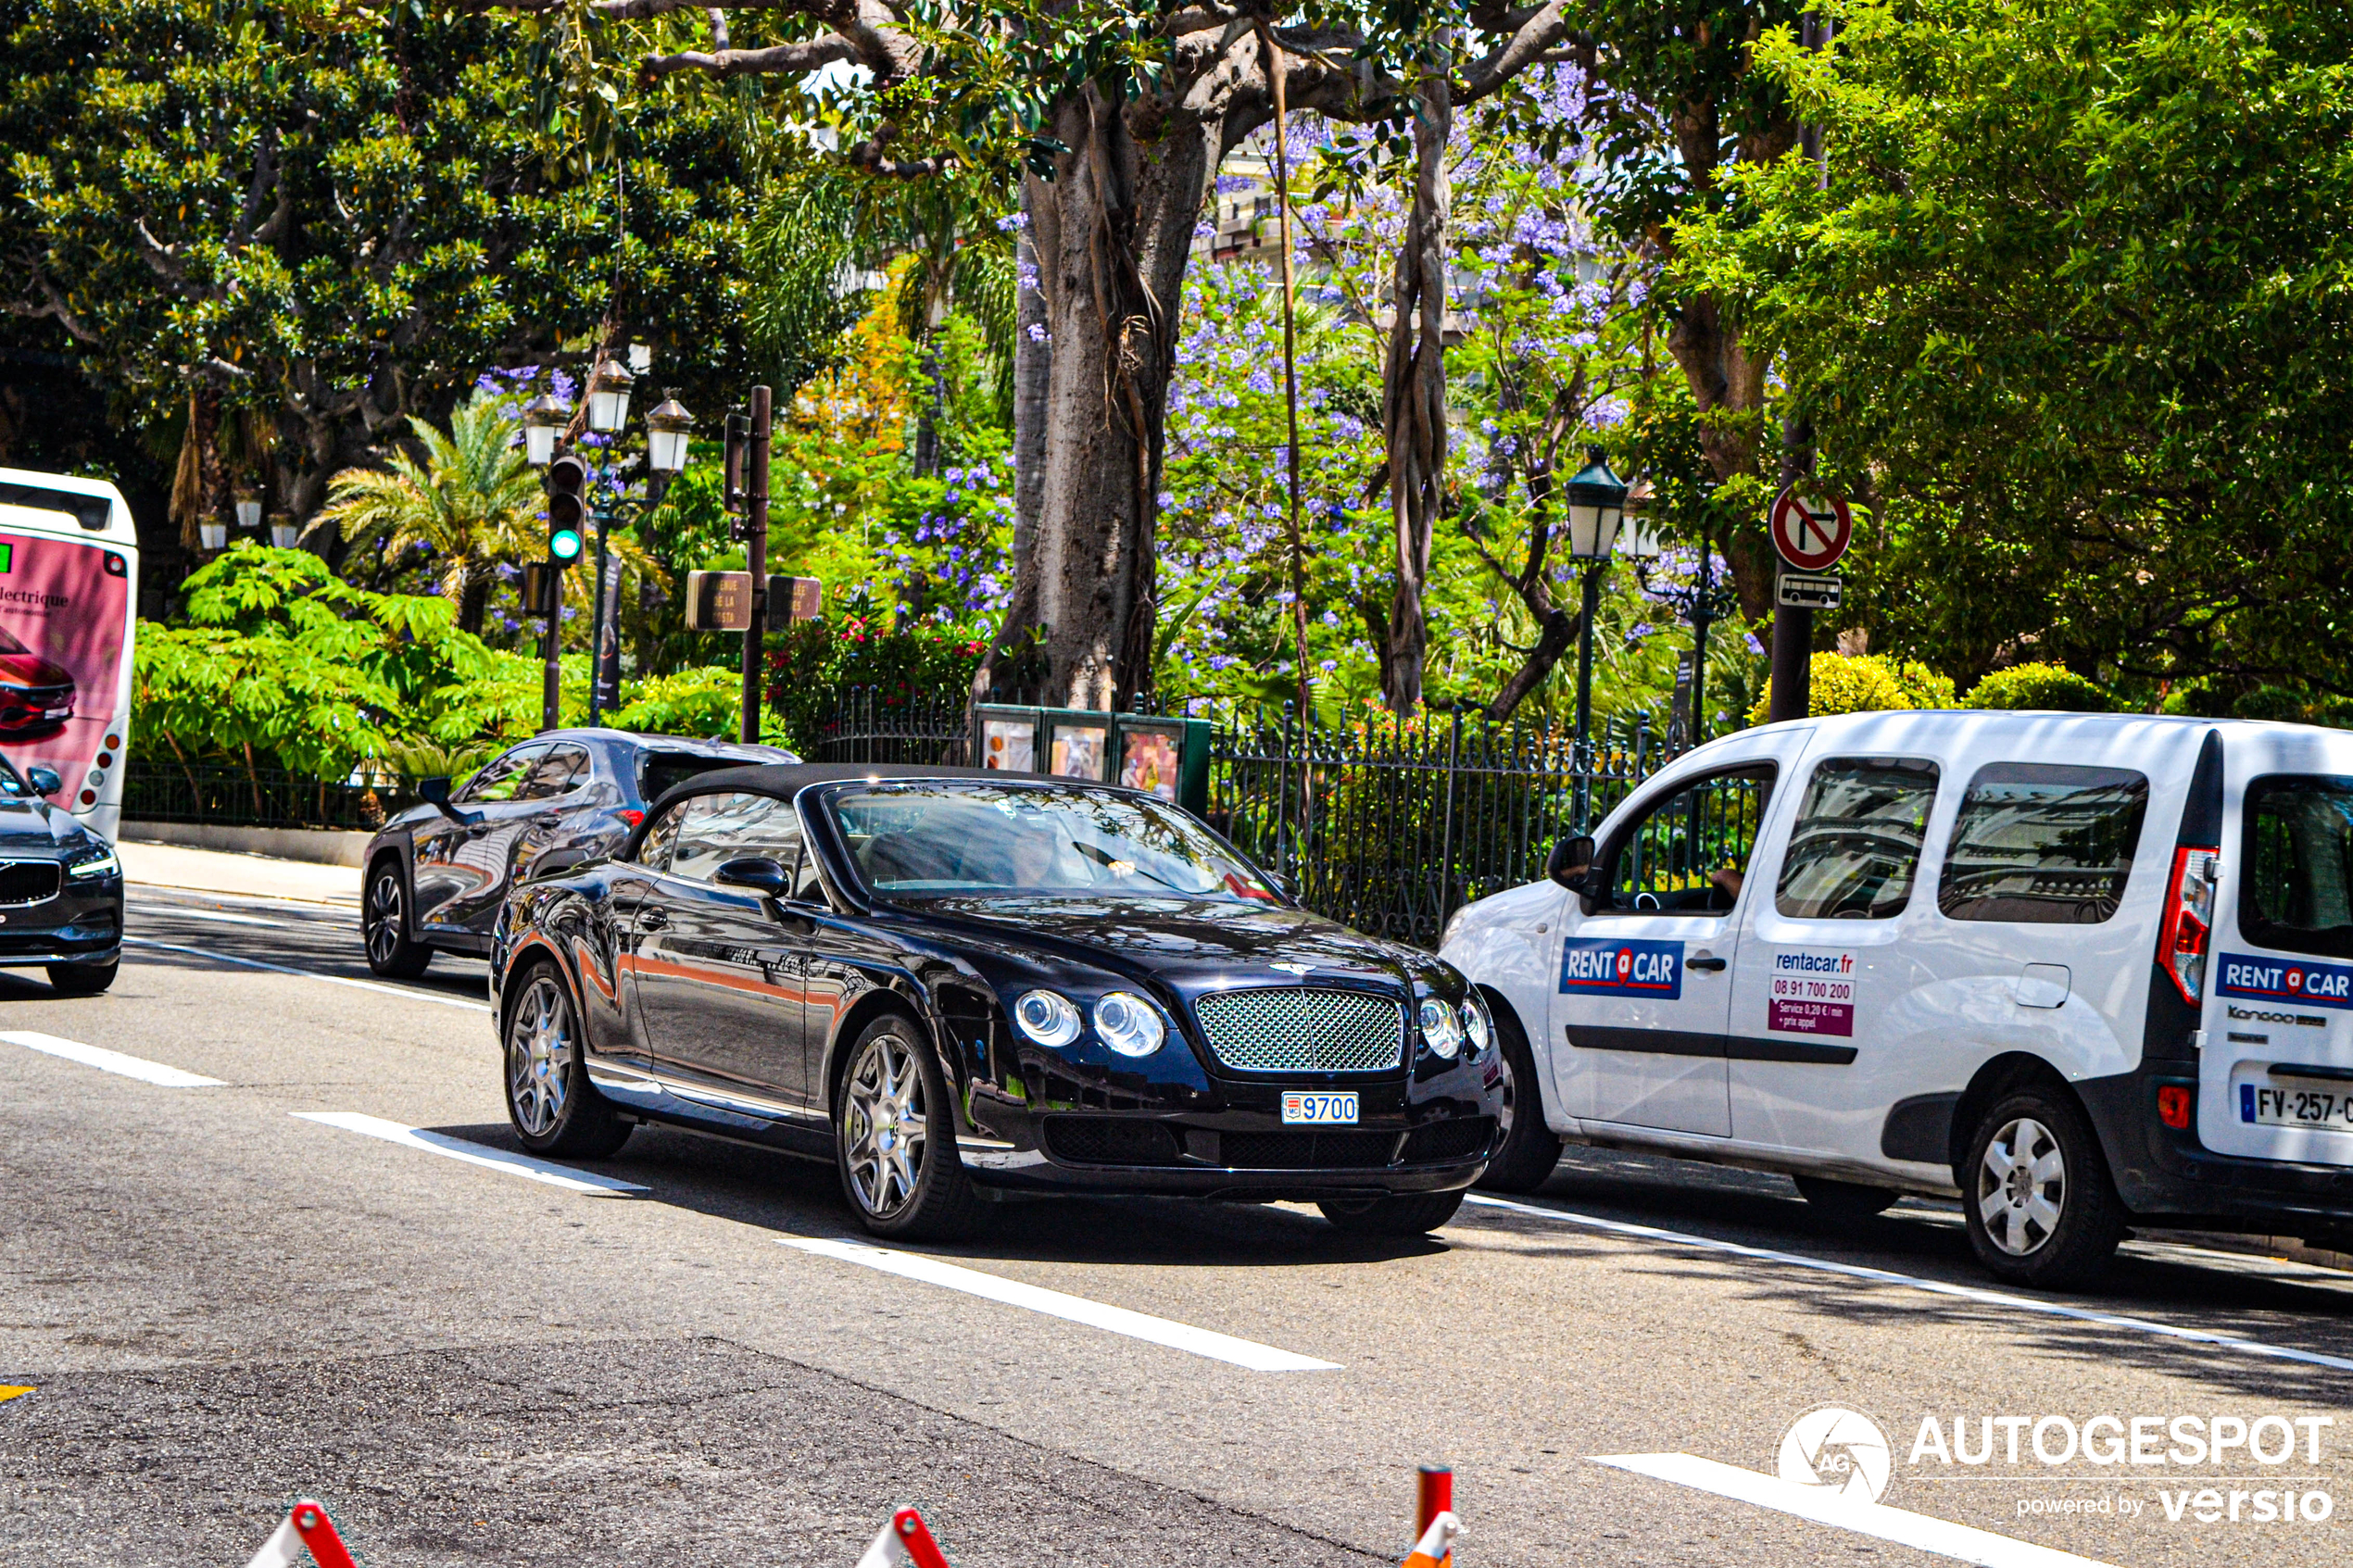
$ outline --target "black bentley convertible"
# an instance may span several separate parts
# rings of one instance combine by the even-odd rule
[[[1342,1228],[1412,1235],[1448,1221],[1496,1144],[1504,1073],[1491,1016],[1459,973],[1433,956],[1365,937],[1301,909],[1263,872],[1196,819],[1151,795],[1092,784],[963,770],[771,765],[705,772],[666,793],[616,855],[516,887],[498,916],[490,956],[510,1118],[532,1150],[589,1157],[613,1152],[640,1121],[669,1123],[836,1160],[846,1194],[870,1231],[893,1237],[950,1237],[969,1223],[977,1199],[1026,1192],[1187,1195],[1232,1200],[1309,1200]]]

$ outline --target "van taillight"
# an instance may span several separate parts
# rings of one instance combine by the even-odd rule
[[[2191,1124],[2195,1104],[2193,1091],[2187,1086],[2168,1085],[2159,1086],[2158,1093],[2158,1106],[2160,1122],[2167,1127],[2177,1130],[2186,1130]]]
[[[2166,902],[2166,916],[2157,961],[2171,977],[2184,999],[2195,1007],[2202,1002],[2215,895],[2221,871],[2219,847],[2181,847],[2176,850]]]

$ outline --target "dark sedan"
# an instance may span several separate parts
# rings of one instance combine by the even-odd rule
[[[44,799],[65,787],[56,771],[34,766],[22,773],[0,759],[0,968],[43,967],[55,989],[72,996],[103,993],[117,977],[123,932],[124,884],[120,863],[112,846],[68,811]]]
[[[452,793],[446,779],[425,779],[420,787],[427,801],[390,819],[370,842],[364,859],[362,937],[371,969],[386,977],[411,978],[424,972],[435,949],[485,953],[500,902],[516,881],[610,855],[622,846],[645,817],[647,806],[678,782],[714,769],[795,759],[790,752],[770,746],[584,728],[546,732],[500,753]]]
[[[1301,909],[1241,855],[1190,816],[1150,795],[1097,785],[941,769],[777,766],[710,772],[671,792],[616,857],[516,887],[502,907],[490,960],[510,1113],[532,1150],[588,1158],[612,1152],[638,1122],[661,1122],[836,1160],[847,1198],[869,1230],[887,1236],[947,1238],[967,1227],[978,1198],[1027,1192],[1188,1195],[1226,1200],[1313,1200],[1342,1228],[1410,1235],[1443,1224],[1481,1172],[1495,1138],[1504,1076],[1491,1020],[1460,974],[1434,956],[1367,938]]]

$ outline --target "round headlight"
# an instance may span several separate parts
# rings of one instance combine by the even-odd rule
[[[1080,1013],[1073,1002],[1057,993],[1042,989],[1026,992],[1014,1005],[1014,1022],[1022,1033],[1038,1045],[1056,1047],[1068,1045],[1077,1038],[1081,1025]]]
[[[1473,1056],[1482,1054],[1491,1045],[1492,1032],[1483,1002],[1475,996],[1467,997],[1461,1009],[1464,1033]]]
[[[1165,1034],[1157,1012],[1149,1002],[1134,994],[1114,991],[1099,999],[1092,1012],[1097,1034],[1112,1050],[1126,1057],[1147,1057],[1160,1048]]]
[[[1461,1026],[1452,1007],[1437,997],[1427,997],[1420,1004],[1418,1015],[1421,1031],[1429,1048],[1441,1058],[1451,1060],[1458,1055],[1463,1040]]]

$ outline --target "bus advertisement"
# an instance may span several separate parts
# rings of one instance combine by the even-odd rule
[[[137,541],[128,507],[112,485],[99,481],[0,468],[0,752],[21,776],[39,767],[53,770],[60,782],[50,798],[111,841],[119,836],[130,720],[138,558]]]

